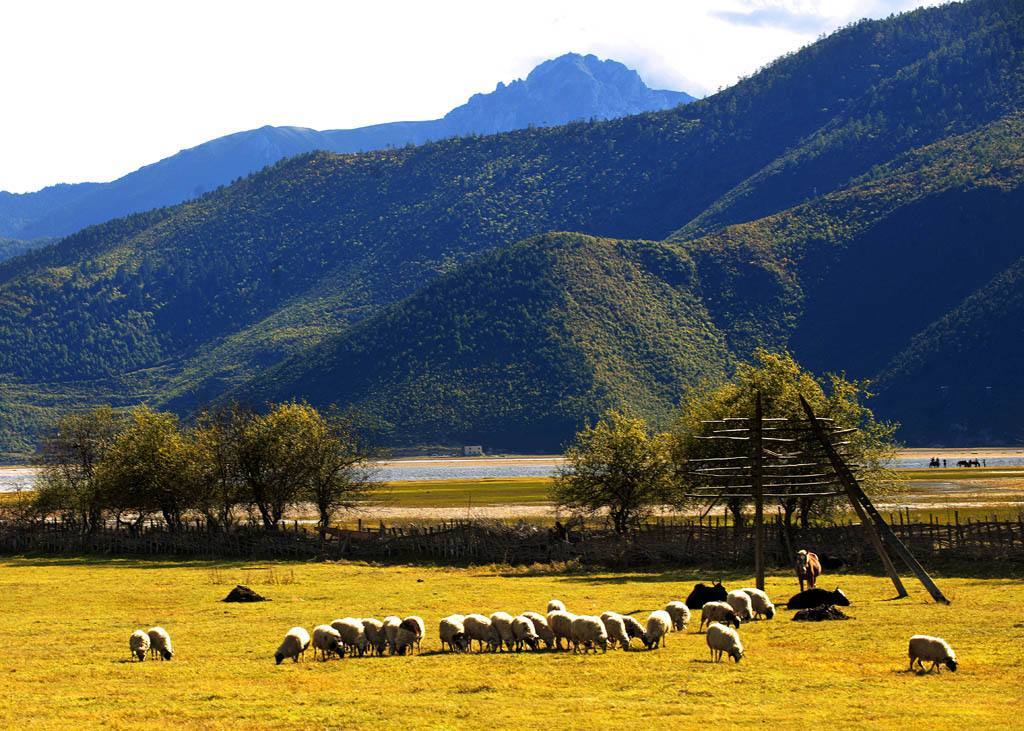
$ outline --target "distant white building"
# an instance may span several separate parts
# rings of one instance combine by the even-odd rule
[[[483,456],[484,452],[482,445],[467,445],[463,447],[463,456]]]

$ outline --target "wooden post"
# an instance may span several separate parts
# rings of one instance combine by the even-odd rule
[[[899,598],[909,596],[883,544],[876,527],[866,513],[857,493],[863,494],[851,473],[837,452],[818,421],[809,404],[801,393],[800,400],[809,421],[811,431],[821,444],[827,455],[833,468],[845,490],[850,501],[886,571],[896,590]]]
[[[809,404],[801,394],[801,403],[810,421],[811,429],[828,455],[831,463],[859,515],[869,518],[865,523],[872,522],[874,529],[870,530],[873,544],[877,541],[876,550],[879,550],[887,571],[892,567],[890,578],[893,578],[901,597],[907,595],[879,539],[879,532],[900,556],[929,592],[935,601],[945,604],[950,603],[918,561],[891,529],[874,507],[870,500],[860,487],[852,473],[840,457],[817,421]]]
[[[762,396],[758,391],[755,401],[755,414],[751,426],[752,464],[751,474],[755,506],[755,529],[754,533],[755,543],[755,581],[757,589],[764,590],[765,582],[764,557],[763,475],[763,452],[762,447],[763,425]]]

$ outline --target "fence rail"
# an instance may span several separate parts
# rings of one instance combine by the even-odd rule
[[[431,526],[362,526],[357,530],[332,529],[323,544],[315,534],[295,523],[274,532],[248,526],[225,532],[211,532],[197,524],[173,533],[162,526],[107,528],[89,534],[58,524],[0,525],[0,554],[69,554],[167,556],[213,559],[268,559],[289,560],[350,559],[452,563],[497,563],[518,565],[573,560],[589,565],[634,566],[657,564],[720,566],[753,566],[754,529],[705,520],[697,522],[659,521],[643,525],[625,540],[607,531],[582,528],[565,533],[523,523],[515,525],[469,521],[453,521]],[[889,518],[893,531],[920,560],[977,559],[1024,562],[1024,514],[1013,520],[987,520],[910,522],[901,518]],[[827,525],[802,529],[785,527],[780,520],[765,525],[765,559],[768,566],[790,566],[796,550],[804,548],[852,567],[869,565],[877,560],[861,525],[851,523]]]

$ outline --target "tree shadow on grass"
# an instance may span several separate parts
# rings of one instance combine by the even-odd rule
[[[207,569],[236,569],[255,570],[296,565],[306,563],[293,561],[271,561],[252,559],[191,559],[160,557],[139,557],[95,556],[89,555],[63,556],[22,554],[21,555],[0,556],[0,563],[10,562],[13,568],[17,568],[19,562],[26,562],[26,568],[35,567],[78,567],[111,568],[166,569],[188,568]]]

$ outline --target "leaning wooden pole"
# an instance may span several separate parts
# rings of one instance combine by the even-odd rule
[[[856,513],[897,592],[898,598],[905,598],[908,594],[896,569],[884,546],[875,523],[865,510],[860,498],[862,496],[867,499],[853,475],[832,444],[809,404],[801,393],[800,400],[809,422],[812,432],[823,448]]]
[[[756,588],[764,591],[765,583],[764,549],[763,478],[763,461],[764,455],[762,446],[763,428],[762,394],[758,391],[755,402],[755,413],[751,425],[752,468],[751,472],[755,509],[755,578]]]

